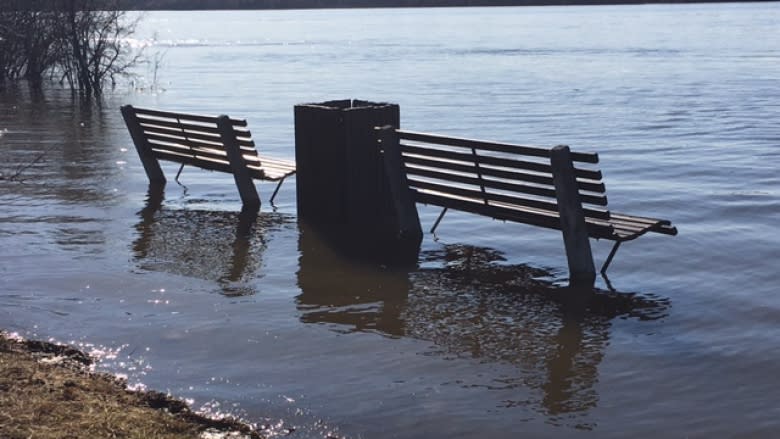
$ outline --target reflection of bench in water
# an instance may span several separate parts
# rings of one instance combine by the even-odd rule
[[[223,294],[231,296],[253,294],[249,281],[256,278],[266,246],[268,232],[281,226],[286,220],[284,216],[277,214],[258,214],[254,211],[230,212],[191,210],[171,210],[161,206],[162,194],[151,194],[146,206],[139,214],[141,220],[136,226],[139,235],[133,244],[134,257],[140,269],[163,272],[217,282]]]
[[[297,299],[302,322],[328,324],[337,332],[368,331],[395,337],[406,337],[432,341],[443,354],[470,357],[485,361],[514,365],[519,373],[513,377],[504,377],[499,387],[516,389],[520,395],[524,388],[539,396],[530,401],[531,407],[547,416],[551,422],[580,422],[598,402],[596,384],[599,365],[609,342],[611,320],[622,316],[653,320],[664,316],[668,309],[668,301],[627,293],[595,292],[586,304],[570,303],[568,299],[579,300],[583,295],[567,294],[567,290],[536,279],[548,273],[523,266],[502,265],[500,254],[486,249],[462,246],[448,246],[439,252],[423,253],[422,265],[437,267],[403,271],[374,268],[340,258],[319,241],[316,234],[306,229],[301,232],[299,247],[301,255],[298,279],[301,292]],[[506,406],[528,404],[529,401],[502,401]]]

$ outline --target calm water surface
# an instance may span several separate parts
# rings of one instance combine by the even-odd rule
[[[210,412],[239,415],[274,434],[307,437],[775,437],[780,429],[780,300],[778,296],[780,193],[780,6],[772,3],[670,6],[183,13],[148,13],[136,44],[163,58],[155,84],[151,65],[141,68],[135,87],[120,88],[100,105],[83,104],[62,91],[6,88],[0,94],[0,243],[0,326],[24,335],[80,344],[102,356],[101,368],[126,374],[132,384],[166,390]],[[244,218],[231,177],[185,168],[182,187],[170,182],[163,200],[147,199],[147,182],[117,108],[124,103],[248,118],[259,147],[271,154],[293,158],[293,104],[351,97],[400,103],[404,128],[541,145],[563,144],[599,152],[613,210],[671,218],[679,228],[679,237],[649,236],[624,246],[610,270],[613,292],[599,279],[600,292],[585,308],[566,306],[553,285],[567,275],[559,233],[451,212],[439,229],[439,241],[426,235],[418,268],[403,271],[345,261],[296,220],[294,180],[284,185],[275,209],[265,204],[258,218]],[[604,260],[610,243],[594,243],[597,261]],[[438,211],[423,207],[423,226],[430,226]],[[273,186],[260,184],[261,196],[268,197]],[[22,182],[7,181],[20,169]]]

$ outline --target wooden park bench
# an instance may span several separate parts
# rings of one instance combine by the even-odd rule
[[[601,269],[602,275],[606,272],[621,243],[632,240],[649,232],[671,235],[678,234],[670,221],[611,212],[607,207],[606,191],[601,172],[595,166],[599,159],[596,153],[571,152],[568,146],[557,146],[551,149],[498,143],[397,130],[390,127],[378,128],[378,141],[383,152],[391,188],[398,205],[410,192],[412,201],[442,207],[442,211],[431,229],[432,234],[449,208],[500,219],[562,231],[568,259],[571,279],[593,283],[595,272],[589,238],[606,239],[616,242]],[[401,182],[399,187],[393,188],[396,182]]]
[[[177,183],[184,165],[189,165],[208,170],[231,173],[234,177],[244,208],[255,209],[260,207],[260,200],[253,179],[274,181],[278,183],[270,199],[271,204],[285,178],[297,172],[294,161],[277,158],[273,158],[258,154],[246,121],[225,116],[207,116],[139,108],[126,105],[120,109],[150,182],[163,185],[166,181],[158,160],[166,160],[182,164],[176,176]]]

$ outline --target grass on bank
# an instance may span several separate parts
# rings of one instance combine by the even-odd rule
[[[128,391],[125,382],[110,375],[90,372],[91,359],[83,353],[70,347],[37,341],[19,340],[0,332],[0,437],[5,439],[104,438],[172,439],[189,438],[261,438],[260,434],[247,426],[231,419],[213,420],[193,413],[185,403],[155,391]]]

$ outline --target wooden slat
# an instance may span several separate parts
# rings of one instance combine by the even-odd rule
[[[492,201],[503,202],[507,204],[538,208],[553,211],[557,211],[557,204],[553,202],[536,199],[532,199],[502,194],[496,194],[488,192],[482,192],[479,188],[473,189],[440,184],[432,182],[422,181],[411,179],[409,182],[410,187],[428,192],[432,191],[443,194],[450,194],[459,197],[464,197],[488,204]]]
[[[207,141],[211,141],[215,140],[221,142],[218,131],[215,127],[199,125],[195,125],[173,121],[160,121],[148,119],[142,122],[141,125],[146,133],[155,133],[169,135],[178,135],[185,136],[192,139],[197,139]],[[238,145],[247,151],[255,149],[255,144],[251,137],[251,133],[247,131],[236,132],[241,136],[236,137]]]
[[[204,136],[195,134],[191,135],[186,133],[167,131],[144,130],[144,134],[149,140],[168,141],[170,142],[185,143],[193,142],[202,145],[208,145],[214,148],[219,148],[224,150],[224,146],[218,137]]]
[[[409,155],[404,157],[404,160],[407,165],[412,165],[431,168],[442,168],[459,172],[500,178],[507,180],[520,181],[551,186],[554,184],[552,176],[543,174],[533,174],[525,172],[495,168],[488,165],[479,160],[479,166],[472,163],[466,164],[443,160],[436,160],[423,157]],[[605,187],[602,182],[582,181],[578,181],[578,186],[580,190],[597,193],[605,193]]]
[[[262,163],[272,164],[279,167],[285,167],[289,168],[294,169],[296,168],[296,164],[294,161],[275,157],[271,157],[264,155],[260,155],[260,159]]]
[[[245,150],[255,150],[256,148],[255,142],[250,138],[249,139],[245,138],[237,138],[237,141],[240,147]]]
[[[178,154],[189,155],[193,155],[192,148],[187,146],[173,143],[167,143],[152,141],[148,142],[150,147],[158,150],[163,150],[170,151],[174,152]]]
[[[447,172],[411,167],[406,167],[406,171],[408,175],[416,176],[445,181],[512,192],[515,192],[547,198],[556,199],[556,194],[554,189],[547,187],[533,186],[515,183],[511,183],[489,179],[461,175]],[[607,200],[605,196],[580,194],[580,199],[582,203],[603,206],[607,206]],[[412,181],[418,182],[417,179],[410,179],[410,185]]]
[[[143,108],[133,107],[138,116],[148,116],[162,118],[185,119],[199,122],[212,123],[216,124],[217,116],[213,116],[187,113],[179,113]],[[247,126],[246,120],[230,118],[230,122],[235,126],[243,127]]]
[[[151,146],[155,149],[162,150],[168,150],[179,153],[192,155],[196,155],[217,160],[226,160],[227,156],[225,152],[211,148],[193,148],[186,145],[171,143],[165,143],[154,141],[150,141]]]
[[[457,161],[465,163],[474,163],[474,155],[470,152],[461,152],[402,143],[401,148],[404,155],[404,161],[408,157],[415,156],[444,159]],[[552,175],[552,171],[549,163],[544,163],[531,161],[521,160],[514,158],[499,157],[484,155],[479,155],[479,163],[504,168],[524,170]],[[602,176],[600,171],[596,170],[582,169],[575,169],[575,173],[578,178],[597,181],[601,180]]]
[[[216,151],[225,151],[224,147],[221,143],[213,142],[205,142],[192,139],[188,139],[180,137],[164,136],[146,132],[147,140],[152,143],[167,143],[180,145],[184,147],[210,149]]]
[[[246,167],[253,173],[253,178],[267,180],[276,181],[291,175],[295,174],[296,170],[290,170],[275,168],[250,166]]]
[[[204,125],[200,125],[182,122],[146,119],[140,119],[139,121],[142,127],[148,131],[165,130],[177,132],[191,132],[194,134],[209,134],[213,136],[219,136],[219,132],[216,126]]]
[[[229,164],[225,162],[210,160],[205,160],[201,158],[190,155],[182,154],[164,150],[153,149],[153,153],[160,159],[189,165],[208,170],[232,173]]]
[[[610,239],[614,240],[614,230],[612,225],[606,219],[590,216],[586,216],[585,220],[590,237],[601,239]],[[527,211],[532,211],[537,214],[552,215],[560,221],[559,211],[552,212],[550,211],[512,205],[507,205],[500,203],[494,203],[493,206],[507,208],[513,211],[519,209]],[[560,226],[556,226],[555,229],[560,229]]]
[[[499,204],[509,208],[521,206],[550,211],[558,214],[557,201],[548,201],[537,199],[522,197],[501,193],[488,192],[484,193],[479,190],[440,184],[415,180],[414,182],[409,182],[411,187],[427,192],[435,192],[443,194],[450,194],[455,196],[478,200],[484,204],[486,200],[488,204]],[[584,208],[585,215],[594,219],[609,220],[609,211]]]
[[[213,142],[222,143],[221,139],[217,133],[204,131],[186,130],[179,126],[166,126],[143,123],[141,125],[144,133],[148,135],[151,134],[165,136],[177,136],[207,142]]]
[[[407,167],[406,170],[408,175],[457,183],[474,186],[478,188],[482,186],[489,188],[498,189],[555,199],[555,193],[553,189],[512,183],[496,182],[491,180],[451,173],[412,167]],[[415,185],[419,180],[412,178],[410,184]]]
[[[446,136],[401,130],[397,130],[400,138],[404,140],[409,140],[432,144],[454,146],[465,148],[472,148],[497,152],[546,158],[550,158],[550,148],[545,148],[503,143]],[[572,152],[571,155],[574,161],[589,163],[598,163],[598,155],[595,153],[578,153]]]
[[[651,224],[671,225],[670,221],[666,220],[645,217],[641,217],[629,215],[624,214],[614,213],[612,218],[619,219],[629,221],[646,223]]]
[[[559,219],[553,215],[543,215],[536,212],[530,213],[520,210],[513,210],[505,208],[487,205],[476,199],[467,199],[460,197],[456,197],[422,191],[418,191],[415,198],[418,202],[456,209],[486,216],[496,219],[527,223],[553,229],[559,228]]]
[[[674,236],[678,234],[677,228],[671,225],[670,221],[658,219],[643,217],[632,216],[623,214],[613,213],[611,215],[611,222],[622,225],[636,227],[643,227],[647,229],[647,231]]]
[[[276,169],[287,172],[296,170],[296,166],[294,162],[283,161],[279,161],[271,159],[266,156],[258,157],[248,157],[244,156],[248,166],[254,166],[260,168],[260,167],[267,168]]]
[[[211,133],[204,131],[185,130],[181,126],[177,127],[172,125],[168,126],[157,125],[146,123],[140,124],[144,129],[145,135],[150,136],[154,135],[158,136],[177,137],[177,138],[200,141],[210,143],[222,144],[222,140],[218,133]],[[249,154],[256,155],[255,143],[251,140],[240,140],[238,143],[242,150]]]
[[[538,210],[517,206],[511,208],[504,206],[486,205],[479,200],[459,197],[455,197],[423,191],[418,191],[415,195],[416,200],[424,204],[430,204],[478,214],[500,220],[516,222],[538,226],[556,230],[560,230],[560,222],[557,212]],[[587,220],[587,225],[590,236],[605,239],[615,239],[612,229],[609,225],[603,222],[594,220]]]
[[[295,167],[285,166],[279,166],[274,164],[270,164],[266,162],[259,166],[260,168],[272,170],[288,173],[294,172],[296,171]]]

